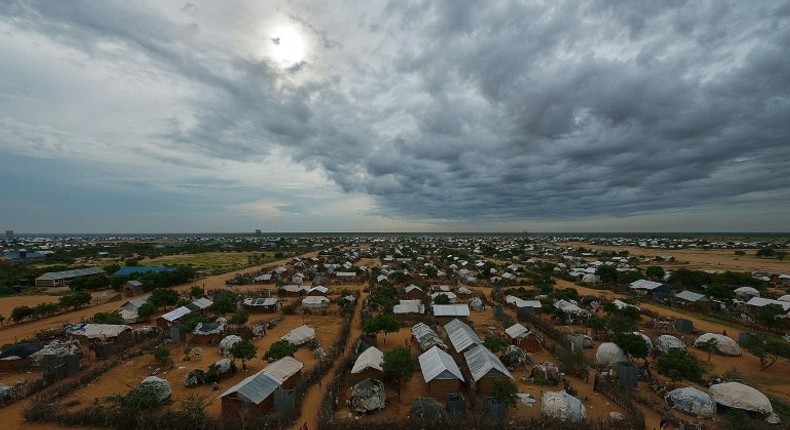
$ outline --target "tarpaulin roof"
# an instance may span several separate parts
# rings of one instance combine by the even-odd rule
[[[73,335],[86,337],[90,339],[98,338],[103,339],[116,337],[127,330],[132,331],[131,327],[126,325],[102,324],[79,324],[77,325],[69,326],[65,328],[66,333]]]
[[[716,415],[716,404],[713,400],[710,395],[693,387],[687,387],[683,388],[678,388],[669,392],[665,396],[665,401],[671,406],[685,413],[696,417],[711,418]]]
[[[768,414],[774,412],[769,399],[764,394],[752,387],[736,382],[727,382],[710,386],[709,391],[711,398],[717,403],[729,407]]]
[[[584,406],[580,400],[568,394],[564,391],[558,392],[544,392],[541,398],[541,410],[543,414],[549,417],[563,421],[580,422],[586,420],[586,411]]]
[[[289,378],[299,372],[304,366],[304,364],[290,356],[286,356],[270,364],[263,369],[262,372],[270,376],[281,383],[285,382]]]
[[[619,346],[611,342],[605,342],[600,345],[596,353],[596,359],[598,363],[610,366],[615,366],[619,362],[627,362],[628,360],[627,356]]]
[[[42,345],[39,343],[31,342],[29,343],[24,343],[11,346],[5,349],[0,352],[0,359],[9,357],[13,357],[26,358],[33,354],[42,349]]]
[[[462,373],[451,356],[441,349],[435,346],[430,349],[418,357],[418,359],[425,383],[429,382],[434,379],[457,379],[464,381]]]
[[[307,325],[302,325],[302,326],[295,328],[285,335],[280,338],[296,346],[299,346],[304,344],[315,338],[315,330]]]
[[[368,378],[358,383],[352,387],[352,405],[354,409],[359,412],[366,412],[385,408],[386,400],[384,385],[380,380]]]
[[[352,375],[358,373],[370,368],[383,372],[383,352],[375,347],[370,347],[361,353],[355,362],[351,371]]]
[[[715,338],[716,344],[716,349],[721,353],[726,355],[735,356],[741,355],[740,347],[737,344],[732,338],[720,334],[710,333],[705,333],[697,338],[694,342],[694,346],[698,348],[703,348],[708,341]]]
[[[525,335],[530,331],[521,324],[517,323],[505,329],[506,332],[511,338],[516,339]]]
[[[685,344],[681,340],[674,336],[670,335],[660,335],[656,340],[656,346],[659,350],[663,352],[667,352],[672,349],[678,349],[685,350],[686,348]]]

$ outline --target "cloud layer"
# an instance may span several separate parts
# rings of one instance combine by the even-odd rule
[[[155,190],[162,218],[168,215],[167,199],[210,211],[231,222],[194,220],[194,229],[237,230],[233,224],[255,225],[256,219],[275,220],[272,229],[424,229],[561,226],[573,229],[604,228],[615,220],[642,219],[625,228],[649,230],[662,213],[674,219],[664,229],[685,231],[688,219],[703,216],[714,230],[790,230],[790,144],[790,3],[700,2],[679,1],[624,5],[619,2],[446,1],[395,1],[382,5],[320,2],[191,3],[181,6],[119,2],[1,2],[0,12],[0,54],[18,61],[0,63],[0,154],[59,160],[55,172],[88,161],[116,164],[117,182]],[[298,63],[284,64],[276,58],[277,28],[299,32],[306,48]],[[106,171],[95,169],[92,189],[107,181]],[[764,215],[766,224],[754,224],[754,217]],[[350,213],[342,201],[359,206]]]

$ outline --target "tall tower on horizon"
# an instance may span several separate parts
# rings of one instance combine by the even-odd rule
[[[5,230],[5,236],[6,240],[13,240],[14,236],[14,231],[12,230]]]

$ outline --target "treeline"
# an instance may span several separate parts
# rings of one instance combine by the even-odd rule
[[[758,280],[753,278],[751,274],[747,272],[734,272],[728,271],[721,273],[711,273],[681,268],[672,272],[671,276],[668,282],[670,286],[677,290],[689,290],[703,292],[707,295],[720,299],[732,299],[734,296],[734,289],[745,286],[752,287],[759,290],[763,290],[765,286]]]
[[[58,302],[47,303],[43,303],[33,306],[24,305],[13,308],[10,318],[12,322],[18,323],[27,320],[33,320],[42,318],[56,314],[65,310],[74,310],[89,305],[92,298],[89,292],[85,291],[76,291],[60,297]],[[0,320],[4,320],[5,316],[0,316]]]

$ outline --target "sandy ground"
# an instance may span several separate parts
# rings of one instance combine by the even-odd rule
[[[660,264],[670,271],[673,266],[695,269],[708,269],[726,271],[768,271],[778,273],[790,273],[790,257],[781,262],[776,259],[764,259],[755,257],[756,249],[742,249],[747,255],[739,256],[735,254],[735,249],[721,250],[681,249],[660,249],[618,246],[591,245],[583,242],[567,242],[562,245],[574,246],[609,251],[628,251],[630,256],[671,256],[675,257],[676,263]]]

